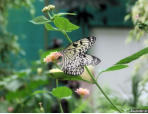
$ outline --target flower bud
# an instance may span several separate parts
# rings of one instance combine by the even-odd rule
[[[54,7],[56,6],[52,5],[47,6],[52,10],[56,8]]]
[[[37,68],[37,73],[40,74],[41,74],[43,70],[41,69],[43,68]]]
[[[42,10],[42,12],[46,12],[50,10],[51,9],[47,6],[45,6]]]
[[[8,112],[10,113],[14,111],[14,108],[10,106],[9,108],[8,106]]]
[[[42,10],[42,12],[45,12],[55,9],[55,6],[53,5],[47,5],[49,6],[45,6]]]

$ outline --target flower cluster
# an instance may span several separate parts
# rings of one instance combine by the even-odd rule
[[[132,9],[132,13],[131,11],[132,15],[132,19],[134,23],[137,22],[137,19],[141,21],[141,22],[145,22],[147,20],[148,14],[147,15],[148,9],[148,0],[137,0],[135,4]]]
[[[62,54],[58,52],[52,52],[52,53],[48,55],[44,58],[44,62],[48,63],[51,62],[55,61],[56,60],[61,56],[62,56]]]
[[[14,111],[14,109],[11,105],[9,108],[8,106],[8,112],[10,113]]]
[[[75,91],[75,92],[80,95],[85,96],[83,95],[88,95],[89,94],[89,90],[84,88],[80,88]]]
[[[49,6],[45,6],[42,10],[42,12],[45,12],[55,9],[55,6],[53,5],[47,5]]]

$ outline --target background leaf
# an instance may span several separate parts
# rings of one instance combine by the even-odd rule
[[[9,82],[10,83],[6,85],[5,88],[7,88],[7,90],[11,91],[15,91],[20,88],[23,84],[23,81],[22,81],[18,79],[19,80],[13,80]]]
[[[0,104],[0,113],[8,113],[8,109],[9,105],[10,105],[8,101],[4,100],[5,101],[1,101]]]
[[[128,65],[124,65],[120,64],[122,65],[118,64],[120,65],[115,65],[110,67],[103,71],[101,72],[106,72],[118,70],[123,69],[128,67]]]
[[[74,13],[59,13],[54,16],[58,16],[71,15],[77,15]]]
[[[56,27],[58,27],[61,31],[70,32],[79,28],[78,26],[73,24],[67,19],[63,17],[55,17],[54,23]]]
[[[146,54],[148,54],[148,47],[146,48],[145,48],[139,51],[134,54],[132,54],[132,55],[125,58],[116,63],[117,64],[126,64],[131,62],[137,59],[143,55]]]
[[[36,17],[30,21],[31,23],[36,24],[44,24],[48,22],[50,22],[50,20],[49,20],[44,16],[39,16],[37,17]]]
[[[49,93],[49,91],[45,90],[37,90],[33,92],[32,95],[34,95],[44,93]]]
[[[88,101],[85,101],[81,103],[77,108],[72,111],[72,113],[82,113],[82,110],[83,112],[86,108],[88,104]]]
[[[52,91],[52,95],[56,97],[62,99],[60,98],[68,97],[72,95],[72,90],[67,87],[56,87],[58,88],[54,88]]]
[[[57,28],[54,27],[50,24],[46,23],[45,26],[46,29],[49,30],[53,31],[57,31]]]

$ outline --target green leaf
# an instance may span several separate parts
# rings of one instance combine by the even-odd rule
[[[55,14],[55,16],[59,16],[70,15],[77,15],[74,13],[57,13],[59,14]]]
[[[23,82],[21,80],[17,79],[15,80],[13,80],[8,83],[10,84],[5,85],[5,88],[10,91],[15,91],[19,89],[23,84]]]
[[[49,20],[44,16],[39,16],[37,17],[36,17],[30,21],[31,23],[36,24],[44,24],[48,22],[50,22],[50,20]]]
[[[134,54],[132,54],[132,55],[125,58],[116,63],[117,64],[126,64],[131,62],[137,59],[143,55],[148,54],[148,47],[146,48],[145,48],[141,50]]]
[[[87,80],[82,79],[81,76],[74,76],[66,74],[63,72],[57,72],[51,73],[51,72],[47,74],[52,78],[58,79],[61,80],[79,80],[84,81],[89,83],[93,83]]]
[[[130,19],[131,15],[129,14],[125,16],[124,21],[128,21]]]
[[[50,93],[46,90],[39,90],[35,91],[31,94],[34,95],[42,93]]]
[[[3,99],[0,103],[0,113],[8,113],[8,106],[9,108],[11,103],[6,100],[3,101]]]
[[[67,87],[56,87],[58,88],[54,88],[51,93],[52,93],[52,95],[60,99],[66,97],[68,97],[72,95],[72,90]]]
[[[104,72],[106,72],[113,71],[123,69],[128,67],[128,65],[117,64],[119,65],[115,65],[110,67],[105,70],[104,70],[100,73]]]
[[[18,91],[8,91],[7,96],[6,94],[6,99],[10,101],[15,100],[13,99],[18,99],[25,98],[27,96],[31,96],[32,95],[32,91],[36,90],[43,86],[47,85],[49,83],[48,80],[43,81],[41,80],[36,81],[38,80],[34,81],[32,81],[29,83],[24,84],[26,85],[25,88],[21,89]]]
[[[82,110],[83,112],[86,108],[88,103],[88,101],[84,101],[83,103],[82,101],[82,105],[81,103],[77,108],[72,111],[72,113],[82,113]]]
[[[57,28],[54,27],[50,24],[46,23],[45,26],[46,29],[49,30],[53,31],[57,31]]]
[[[78,26],[73,24],[67,19],[63,17],[55,17],[54,22],[55,26],[61,30],[61,31],[70,32],[79,28]]]

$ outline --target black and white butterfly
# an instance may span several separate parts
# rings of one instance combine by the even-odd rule
[[[95,43],[96,39],[96,37],[92,36],[90,37],[84,38],[75,42],[74,42],[68,46],[68,47],[61,51],[62,56],[63,54],[62,61],[62,69],[64,73],[71,75],[81,75],[84,71],[84,66],[91,65],[96,65],[100,63],[101,61],[97,57],[90,55],[86,54],[87,50]]]

